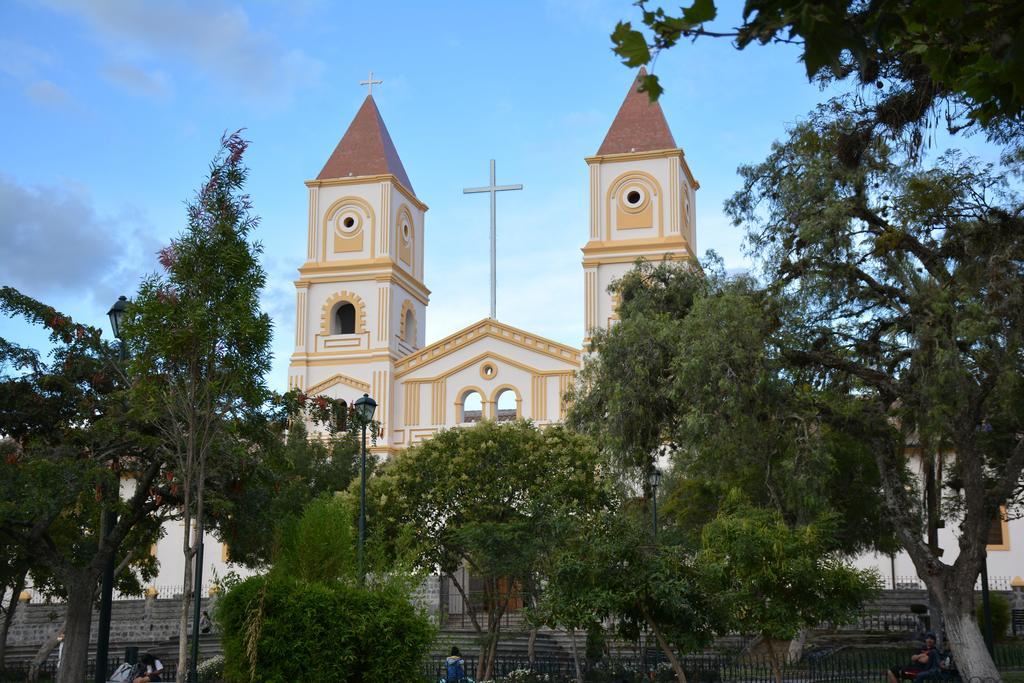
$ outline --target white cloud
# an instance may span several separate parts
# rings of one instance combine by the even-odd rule
[[[46,4],[55,10],[79,16],[91,27],[119,61],[137,61],[141,58],[157,59],[170,58],[190,63],[212,80],[227,84],[252,99],[288,98],[293,90],[317,82],[323,70],[323,64],[300,50],[285,48],[271,33],[255,28],[243,8],[219,3],[188,3],[180,1],[132,0],[45,0]]]
[[[158,245],[143,217],[130,209],[110,218],[98,215],[87,192],[70,184],[58,186],[24,187],[9,176],[0,174],[0,242],[5,246],[0,251],[0,271],[3,283],[42,296],[73,294],[80,298],[91,298],[104,303],[133,290],[142,274],[154,270]]]
[[[25,88],[25,95],[38,104],[59,108],[68,106],[72,103],[72,99],[69,93],[61,87],[50,81],[46,80],[39,80],[31,83]]]
[[[104,69],[103,75],[106,80],[133,93],[165,100],[170,96],[171,90],[168,76],[162,71],[149,71],[128,63],[118,63],[110,65]]]

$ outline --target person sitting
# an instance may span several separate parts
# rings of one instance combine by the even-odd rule
[[[901,680],[926,680],[939,671],[939,656],[936,647],[936,636],[932,633],[926,633],[925,638],[925,647],[918,653],[911,656],[911,665],[891,668],[887,673],[888,683],[897,683]]]
[[[446,683],[460,683],[466,680],[465,667],[465,663],[461,655],[458,647],[452,646],[450,654],[446,659],[446,674],[445,679]]]
[[[145,667],[142,675],[135,678],[132,683],[156,683],[162,680],[161,675],[163,671],[163,667],[161,661],[149,653],[145,653],[140,658],[140,664]]]

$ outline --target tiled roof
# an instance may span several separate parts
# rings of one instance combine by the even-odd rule
[[[413,188],[373,98],[368,95],[355,117],[318,176],[318,180],[387,174],[393,174],[405,188],[414,193]]]
[[[676,149],[677,146],[658,102],[651,102],[646,92],[637,91],[641,78],[646,75],[646,70],[642,67],[633,82],[597,154],[601,155],[671,149]]]

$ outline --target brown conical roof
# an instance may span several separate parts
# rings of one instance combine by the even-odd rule
[[[641,78],[646,76],[646,71],[642,66],[628,92],[597,154],[600,155],[670,149],[676,149],[677,147],[658,101],[650,102],[647,93],[638,91]]]
[[[372,96],[368,95],[345,133],[318,176],[316,180],[387,174],[393,174],[405,188],[413,192],[412,186]]]

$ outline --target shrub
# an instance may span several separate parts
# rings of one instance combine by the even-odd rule
[[[1006,639],[1010,627],[1011,619],[1011,608],[1008,600],[1000,595],[994,594],[990,594],[990,608],[992,623],[993,636],[996,641],[1001,641]],[[976,606],[976,619],[984,634],[984,620],[983,605],[980,600]]]
[[[419,682],[419,666],[433,638],[433,630],[427,618],[416,610],[402,591],[389,586],[369,588],[341,583],[302,582],[288,575],[256,576],[241,582],[221,599],[216,614],[222,633],[225,657],[224,680],[228,683],[290,683],[301,680]]]

